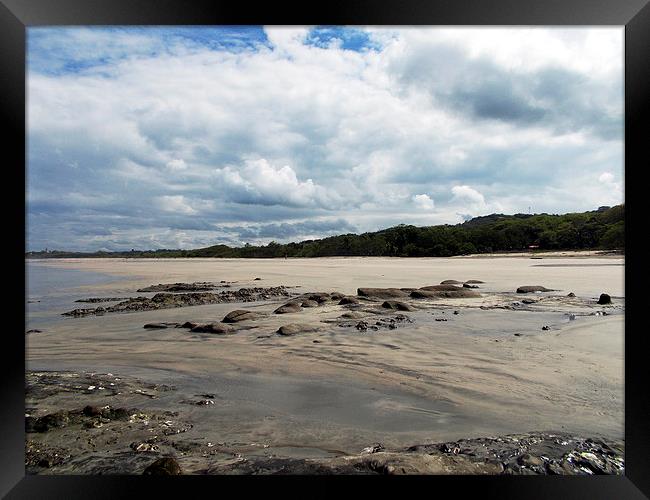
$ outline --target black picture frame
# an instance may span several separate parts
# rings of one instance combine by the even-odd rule
[[[4,242],[5,249],[10,249],[14,270],[24,266],[25,244],[25,211],[21,195],[24,191],[25,145],[25,67],[26,27],[44,25],[211,25],[215,24],[320,25],[594,25],[625,26],[625,202],[626,206],[625,429],[626,471],[624,476],[578,477],[439,476],[386,480],[360,478],[365,495],[374,489],[394,488],[394,493],[408,494],[408,487],[419,486],[436,497],[471,492],[476,495],[503,498],[643,498],[650,495],[650,463],[648,459],[650,418],[647,362],[643,345],[646,331],[643,327],[640,289],[643,267],[639,248],[633,241],[643,229],[644,215],[641,208],[642,175],[650,163],[645,153],[650,112],[650,5],[647,0],[405,0],[335,0],[320,4],[263,2],[256,4],[213,0],[0,0],[0,108],[5,129],[5,143],[14,161],[5,165],[5,175],[11,175],[6,187],[17,199],[5,205],[5,219],[12,222],[16,232]],[[261,489],[266,496],[270,490],[287,491],[287,477],[280,483],[271,478],[184,477],[159,479],[128,476],[26,476],[24,465],[24,348],[19,311],[25,311],[24,295],[12,293],[5,303],[13,325],[4,329],[5,341],[13,339],[3,352],[0,406],[0,494],[9,498],[114,498],[142,495],[150,497],[161,493],[187,495],[188,488],[222,495],[224,485],[237,487],[237,495],[252,487]],[[292,490],[310,496],[333,488],[350,489],[352,478],[292,478]],[[24,293],[24,274],[15,281]],[[317,489],[304,481],[317,482]]]

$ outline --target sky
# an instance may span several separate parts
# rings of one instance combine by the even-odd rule
[[[404,223],[419,226],[460,223],[472,217],[494,213],[561,213],[585,211],[623,203],[623,133],[624,129],[623,28],[321,27],[29,27],[27,38],[27,248],[82,251],[204,247],[216,244],[237,246],[313,239],[338,234],[373,231]]]

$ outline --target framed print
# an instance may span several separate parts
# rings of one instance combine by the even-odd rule
[[[3,108],[9,145],[25,172],[11,177],[9,217],[17,229],[10,242],[25,295],[9,294],[11,318],[24,314],[24,344],[5,349],[2,491],[8,498],[108,496],[194,487],[213,489],[213,482],[266,488],[276,482],[252,476],[283,476],[283,482],[308,481],[337,488],[373,475],[406,475],[406,481],[447,494],[466,488],[497,497],[643,498],[650,490],[647,477],[648,407],[639,312],[641,261],[633,237],[642,231],[639,201],[647,119],[649,7],[643,2],[457,2],[336,2],[313,9],[203,2],[2,1]]]

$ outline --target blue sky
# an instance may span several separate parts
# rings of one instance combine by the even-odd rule
[[[216,27],[28,28],[28,84],[27,249],[111,250],[200,247],[220,243],[238,245],[311,239],[334,234],[371,231],[401,223],[424,225],[461,222],[469,217],[494,213],[583,211],[623,202],[623,28],[468,28],[262,27]]]

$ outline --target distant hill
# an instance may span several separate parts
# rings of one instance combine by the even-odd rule
[[[222,244],[191,250],[167,249],[142,251],[136,250],[121,252],[95,252],[89,253],[58,251],[27,252],[26,258],[124,257],[129,258],[212,257],[255,258],[347,256],[398,256],[402,257],[447,256],[481,253],[520,251],[534,248],[541,251],[546,250],[624,249],[624,204],[612,207],[601,207],[597,210],[581,213],[571,213],[560,215],[538,214],[517,214],[513,215],[493,214],[474,218],[461,224],[418,227],[404,224],[378,231],[360,234],[346,234],[315,240],[284,244],[273,242],[263,246],[230,247]]]

